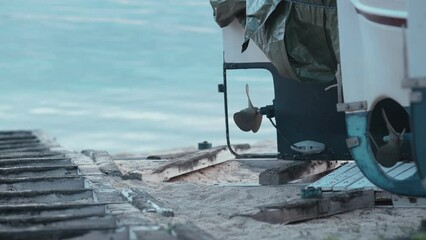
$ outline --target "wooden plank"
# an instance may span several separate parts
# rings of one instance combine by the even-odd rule
[[[190,223],[186,224],[177,224],[173,227],[173,231],[176,235],[178,240],[214,240],[215,238],[206,232],[195,225]]]
[[[400,175],[405,172],[408,171],[414,167],[414,163],[401,163],[400,165],[393,169],[387,172],[387,173],[390,177],[395,178],[399,175]]]
[[[351,169],[356,167],[356,163],[355,162],[351,162],[342,166],[321,179],[310,185],[308,186],[316,188],[320,187],[324,190],[322,191],[331,191],[332,189],[331,184],[335,184],[333,180],[339,175],[351,170]]]
[[[338,184],[339,182],[343,181],[348,178],[358,173],[360,171],[354,162],[354,166],[348,170],[340,173],[339,175],[332,177],[327,178],[327,181],[325,181],[323,186],[320,187],[324,190],[322,191],[332,191],[334,185]]]
[[[169,162],[160,166],[155,169],[150,173],[144,174],[142,176],[142,181],[168,181],[173,178],[182,175],[212,166],[225,162],[229,160],[235,159],[234,155],[229,151],[228,151],[226,146],[220,146],[210,149],[204,150],[191,154],[185,156]]]
[[[196,153],[198,151],[187,151],[183,152],[174,153],[164,154],[156,154],[147,156],[146,159],[151,160],[157,160],[168,159],[170,160],[179,158],[192,154]],[[126,159],[123,159],[122,157],[122,160],[127,160],[130,158]]]
[[[373,190],[375,193],[375,206],[392,206],[392,194],[386,191],[381,191]]]
[[[340,191],[347,190],[351,189],[352,184],[354,184],[360,180],[363,179],[367,180],[369,183],[375,187],[363,174],[360,170],[359,173],[358,173],[347,179],[333,186],[333,191]],[[386,168],[382,167],[383,171],[387,173],[390,177],[394,177],[402,172],[403,172],[412,167],[414,166],[410,163],[400,163],[390,168]],[[356,185],[360,187],[358,189],[363,189],[366,187],[362,185]],[[378,189],[377,186],[375,189],[379,190]],[[354,188],[352,189],[356,189],[358,188]]]
[[[359,180],[346,187],[347,190],[360,189],[365,189],[380,190],[377,186],[372,183],[365,177],[364,177]],[[388,168],[382,167],[382,170],[387,173],[388,173],[403,164],[400,162],[393,166],[394,167]]]
[[[361,189],[376,190],[380,190],[372,183],[366,178],[365,177],[355,182],[349,186],[348,185],[347,190]]]
[[[177,240],[176,236],[174,236],[164,230],[160,230],[162,229],[158,230],[135,230],[134,232],[136,236],[136,239],[142,240],[146,239],[147,240]]]
[[[305,176],[299,179],[294,180],[288,183],[289,184],[294,184],[298,183],[299,184],[303,184],[303,182],[307,186],[312,183],[319,180],[325,176],[336,170],[334,169],[330,169],[323,172],[317,174]]]
[[[328,175],[319,181],[309,186],[320,187],[325,191],[339,191],[359,189],[369,189],[380,190],[366,178],[364,176],[355,163],[350,163],[353,165],[351,169],[349,165],[346,169],[341,170],[342,172],[338,171],[341,169],[336,170],[337,173]],[[412,167],[412,163],[405,163],[399,162],[394,166],[390,168],[386,168],[382,167],[383,171],[387,173],[390,177],[394,177]]]
[[[392,203],[394,207],[400,207],[419,208],[425,208],[426,206],[426,198],[412,197],[402,196],[396,195],[392,195]]]
[[[276,168],[271,168],[264,171],[260,173],[259,178],[259,184],[264,185],[276,185],[285,184],[295,180],[305,178],[326,172],[327,171],[332,170],[341,165],[341,163],[337,161],[295,161],[288,165]]]
[[[413,164],[415,163],[407,163],[407,165],[412,165],[404,171],[399,172],[398,174],[394,176],[394,178],[400,180],[405,179],[411,176],[415,173],[417,172],[417,167]]]
[[[363,208],[373,207],[375,202],[374,197],[374,191],[356,190],[352,191],[324,194],[322,199],[298,199],[282,203],[272,204],[259,207],[261,209],[255,213],[243,214],[236,214],[231,217],[249,217],[256,220],[275,224],[290,223],[304,221],[317,218],[325,217],[341,213]]]
[[[176,150],[171,152],[150,154],[119,154],[112,156],[113,160],[133,160],[137,161],[142,160],[172,160],[195,154],[201,150],[196,150],[192,148],[186,148],[188,149]],[[232,146],[235,151],[238,152],[244,151],[249,149],[252,147],[248,144],[234,144]],[[276,157],[275,159],[272,160],[276,160]]]
[[[81,153],[91,158],[101,171],[107,175],[122,177],[122,174],[110,155],[107,151],[89,150],[91,149],[87,150],[82,150],[82,152]]]
[[[222,187],[260,187],[261,185],[257,183],[220,183],[218,184],[214,184],[214,185]]]
[[[340,186],[336,188],[333,188],[334,191],[350,190],[359,189],[370,189],[379,190],[379,188],[369,181],[362,173],[359,169],[358,167],[357,167],[359,171],[360,172],[353,176],[353,178],[346,180],[348,181],[343,181],[348,184],[350,184],[346,187]],[[399,168],[399,167],[404,164],[400,162],[398,163],[392,167],[388,168],[384,167],[381,167],[383,171],[392,177],[392,172],[394,172],[394,170]],[[358,180],[351,183],[351,180],[355,179],[359,176]]]
[[[355,182],[363,178],[365,178],[362,172],[358,171],[357,173],[336,184],[332,187],[333,191],[342,191],[347,190],[348,186],[349,186]]]
[[[263,171],[259,174],[259,184],[262,185],[278,185],[287,183],[293,180],[304,171],[309,167],[310,163],[306,161],[307,162],[303,161],[296,162],[296,161],[277,168],[270,168]]]
[[[134,188],[130,189],[125,189],[121,191],[122,196],[124,196],[128,201],[132,203],[133,206],[144,212],[154,212],[166,217],[174,217],[174,211],[171,209],[167,207],[162,203],[142,189],[140,188]]]

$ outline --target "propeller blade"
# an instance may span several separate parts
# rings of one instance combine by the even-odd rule
[[[249,93],[249,86],[250,85],[246,84],[246,93],[248,100],[248,107],[238,112],[233,115],[234,121],[239,128],[243,131],[252,131],[255,133],[259,130],[262,120],[262,116],[259,112],[257,107],[254,107],[251,101]]]
[[[400,158],[401,153],[400,150],[400,146],[395,144],[387,143],[387,144],[379,148],[379,149],[376,154],[376,159],[380,164],[381,165],[388,168],[393,166],[397,163]]]
[[[251,130],[252,130],[253,121],[255,117],[255,113],[251,112],[249,108],[247,108],[238,112],[233,115],[234,121],[239,128],[243,131],[247,132]]]
[[[254,107],[251,101],[249,93],[249,86],[247,83],[245,87],[246,89],[246,93],[248,100],[248,108],[254,108]]]
[[[262,121],[263,116],[258,112],[256,112],[256,115],[254,121],[252,125],[252,129],[253,133],[256,133],[260,128]]]
[[[389,139],[388,143],[379,148],[376,154],[376,159],[382,166],[387,167],[391,167],[393,166],[399,161],[401,153],[401,141],[402,137],[405,132],[405,128],[400,135],[395,130],[390,123],[388,118],[384,110],[382,108],[382,114],[386,124],[389,134]]]
[[[383,108],[382,110],[382,115],[385,121],[389,134],[389,138],[396,138],[394,139],[398,138],[399,135],[395,130],[390,123],[386,114]]]

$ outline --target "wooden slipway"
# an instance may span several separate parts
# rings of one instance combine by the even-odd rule
[[[124,177],[126,179],[132,178],[151,182],[166,182],[183,175],[191,173],[223,163],[230,160],[234,160],[235,156],[228,150],[227,146],[224,145],[220,146],[216,146],[210,149],[198,150],[187,150],[174,153],[151,155],[146,156],[142,155],[137,155],[117,156],[113,157],[114,161],[118,163],[118,166]],[[249,148],[249,144],[243,144],[239,145],[232,146],[238,151]]]
[[[371,190],[375,191],[376,205],[380,205],[384,203],[398,207],[426,207],[426,198],[412,198],[393,195],[377,187],[366,178],[364,176],[358,167],[355,162],[349,162],[336,170],[317,181],[307,186],[310,187],[321,188],[323,192],[336,192],[354,190]],[[383,171],[387,173],[391,177],[398,179],[404,179],[412,175],[416,172],[416,165],[412,162],[400,162],[390,168],[386,168],[382,167]]]
[[[249,217],[259,221],[274,223],[292,223],[325,217],[358,209],[374,207],[380,205],[399,207],[426,207],[426,198],[414,198],[394,195],[380,189],[365,178],[355,162],[349,162],[317,181],[307,186],[302,192],[305,198],[295,199],[288,201],[260,206],[247,212],[235,214],[234,217]],[[403,179],[411,175],[417,171],[414,163],[405,163],[401,162],[390,168],[382,168],[388,175],[397,179]],[[310,193],[304,195],[305,191]]]

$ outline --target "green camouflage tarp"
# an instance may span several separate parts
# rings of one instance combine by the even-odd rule
[[[254,42],[265,54],[278,70],[281,75],[304,82],[324,83],[334,80],[339,60],[339,44],[336,0],[248,0],[244,1],[222,0],[210,0],[213,7],[215,19],[221,27],[225,27],[236,18],[245,26],[245,40],[242,44],[242,52],[246,49],[250,41]]]

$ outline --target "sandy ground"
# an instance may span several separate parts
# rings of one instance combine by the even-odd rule
[[[302,223],[286,225],[282,224],[270,224],[256,221],[250,218],[240,217],[229,218],[236,213],[243,213],[263,204],[282,201],[297,197],[300,191],[300,187],[289,186],[267,187],[232,187],[212,186],[190,183],[153,184],[145,185],[147,191],[175,211],[176,216],[169,220],[173,223],[182,222],[192,222],[218,239],[394,239],[398,237],[406,237],[419,228],[420,221],[425,217],[426,209],[377,208],[358,210],[321,219],[312,220]]]
[[[300,198],[300,190],[305,184],[290,184],[278,186],[258,186],[258,174],[264,169],[274,165],[273,161],[267,161],[259,162],[230,161],[190,174],[179,177],[170,182],[144,182],[136,180],[126,180],[125,183],[131,186],[141,187],[176,213],[174,218],[166,218],[152,213],[151,217],[162,224],[191,222],[218,239],[357,239],[398,239],[408,237],[419,228],[421,221],[426,215],[426,209],[382,207],[358,210],[325,218],[312,220],[295,224],[272,224],[261,222],[245,217],[230,217],[236,214],[251,212],[260,205],[282,202],[291,199]],[[116,161],[117,166],[124,171],[146,168],[148,162],[138,161]]]

